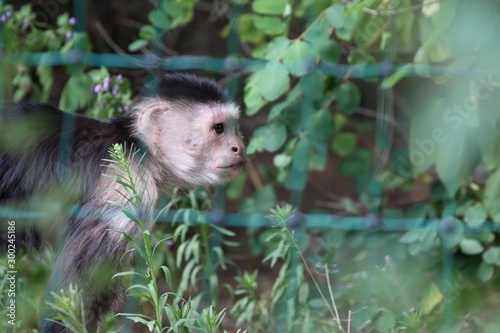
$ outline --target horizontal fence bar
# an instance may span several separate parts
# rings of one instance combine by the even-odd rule
[[[143,55],[128,55],[122,54],[82,52],[78,50],[66,51],[68,52],[9,53],[0,58],[0,62],[10,64],[18,64],[30,66],[48,66],[82,64],[93,67],[98,67],[138,69],[187,70],[199,69],[220,72],[253,71],[261,69],[267,64],[267,60],[241,58],[233,56],[225,58],[219,58],[204,56],[191,56],[159,57],[153,54]],[[321,62],[312,66],[311,71],[319,71],[326,75],[337,77],[365,78],[386,77],[397,71],[404,71],[404,77],[426,76],[430,75],[453,74],[468,76],[488,76],[500,74],[500,69],[472,70],[468,67],[434,66],[429,65],[395,64],[384,62],[375,64],[357,65],[331,64]]]
[[[413,218],[381,218],[375,221],[372,216],[368,217],[350,217],[320,214],[308,214],[303,216],[302,222],[290,227],[322,228],[358,231],[377,231],[400,232],[415,230],[437,231],[441,222],[450,218],[437,219]],[[226,213],[217,210],[211,211],[200,211],[188,209],[172,210],[159,214],[159,210],[154,212],[158,218],[157,223],[177,223],[188,222],[196,224],[213,224],[226,227],[241,227],[245,228],[274,227],[278,225],[274,217],[264,214],[244,214]],[[70,217],[88,217],[105,219],[120,213],[122,209],[92,209],[75,207]],[[50,214],[41,212],[26,212],[5,207],[0,207],[0,217],[14,219],[32,219],[50,217]],[[464,223],[464,233],[500,232],[500,224],[491,221],[487,221],[477,228],[472,228]]]

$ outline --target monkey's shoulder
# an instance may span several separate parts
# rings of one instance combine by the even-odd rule
[[[127,116],[116,117],[106,121],[76,114],[68,113],[48,104],[28,103],[10,104],[4,107],[0,125],[0,199],[19,197],[25,196],[29,193],[35,193],[47,185],[55,182],[63,175],[72,175],[79,193],[84,191],[79,188],[87,188],[101,175],[102,160],[109,157],[109,147],[115,143],[138,146],[132,134],[132,118]]]

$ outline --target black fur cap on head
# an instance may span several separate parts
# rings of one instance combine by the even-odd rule
[[[170,74],[161,75],[157,80],[148,81],[142,90],[139,97],[142,98],[150,96],[158,96],[163,99],[177,101],[184,101],[204,103],[225,103],[227,96],[225,90],[217,85],[214,80],[189,74],[179,73],[172,73]]]

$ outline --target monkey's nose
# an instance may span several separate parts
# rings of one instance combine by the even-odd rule
[[[233,155],[243,158],[245,155],[246,154],[245,147],[243,144],[238,143],[234,143],[230,145],[230,148]]]

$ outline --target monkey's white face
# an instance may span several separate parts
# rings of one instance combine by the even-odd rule
[[[167,181],[173,185],[188,186],[211,185],[227,181],[237,176],[242,170],[245,157],[245,148],[237,133],[239,110],[233,104],[203,105],[196,105],[194,110],[185,111],[186,105],[178,105],[169,104],[167,110],[162,102],[163,106],[161,111],[155,116],[150,118],[153,136],[150,148],[155,156],[160,159],[167,173]],[[138,121],[140,126],[141,118],[139,116]],[[185,109],[179,112],[179,108]]]
[[[222,107],[217,107],[206,114],[206,119],[200,118],[199,126],[202,127],[202,133],[205,133],[206,139],[203,151],[206,163],[205,167],[207,172],[211,172],[221,180],[227,180],[235,177],[242,171],[246,150],[238,135],[238,111],[233,105],[226,105]],[[198,138],[203,140],[203,136]]]

